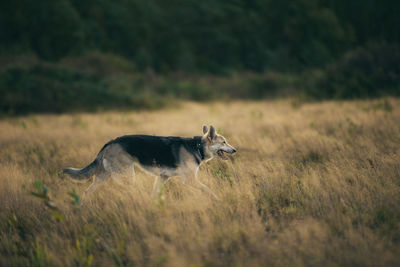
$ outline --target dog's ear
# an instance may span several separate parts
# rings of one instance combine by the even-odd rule
[[[215,128],[211,125],[210,126],[210,127],[208,135],[211,141],[212,140],[215,138],[216,134]]]
[[[202,128],[203,134],[206,134],[208,131],[208,127],[205,125],[204,124]]]

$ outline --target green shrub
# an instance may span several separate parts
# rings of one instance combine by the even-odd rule
[[[396,96],[400,95],[400,45],[382,43],[378,44],[374,43],[349,52],[340,60],[336,63],[327,67],[324,73],[313,72],[308,74],[303,81],[303,86],[305,94],[309,97],[315,99],[347,99],[380,97],[388,95],[392,95]]]
[[[201,101],[211,100],[221,93],[219,90],[213,90],[212,86],[208,83],[203,83],[199,81],[193,81],[189,79],[177,80],[172,79],[168,78],[157,88],[157,92],[163,95],[167,95],[183,99],[188,99],[190,100]]]
[[[97,75],[87,74],[78,70],[59,66],[59,65],[38,64],[34,66],[25,68],[15,66],[7,68],[0,73],[0,112],[7,115],[24,114],[32,112],[54,112],[56,113],[68,111],[94,111],[100,109],[120,109],[127,108],[131,109],[154,108],[164,105],[163,100],[144,88],[136,88],[131,81],[120,79],[107,79]]]

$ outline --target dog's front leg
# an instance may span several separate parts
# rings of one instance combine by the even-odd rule
[[[204,184],[199,181],[196,174],[190,173],[186,173],[185,177],[184,184],[191,187],[195,189],[200,189],[200,190],[209,194],[215,199],[218,200],[218,197],[214,194],[212,190]]]
[[[219,200],[218,198],[212,190],[204,184],[199,181],[200,180],[195,179],[195,185],[201,189],[202,191],[207,193],[211,195],[214,199]]]
[[[163,175],[159,176],[156,176],[153,186],[153,190],[152,197],[156,197],[162,194],[162,189],[165,183],[168,179],[170,177]]]

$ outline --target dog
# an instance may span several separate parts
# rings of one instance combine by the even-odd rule
[[[185,185],[189,182],[203,191],[207,192],[217,199],[216,195],[205,185],[197,179],[197,173],[200,165],[212,159],[216,156],[224,160],[228,159],[225,153],[233,154],[237,151],[233,146],[229,145],[225,138],[221,135],[217,134],[215,128],[211,125],[209,128],[204,125],[202,131],[204,135],[191,138],[154,136],[146,135],[130,135],[122,136],[110,141],[104,145],[93,162],[81,169],[71,168],[64,169],[63,172],[76,179],[82,179],[89,178],[94,174],[96,178],[86,191],[86,194],[94,192],[100,185],[111,177],[117,181],[117,176],[127,171],[132,172],[133,179],[135,175],[134,166],[138,166],[143,170],[155,176],[153,188],[153,196],[159,195],[162,187],[169,178],[173,176],[183,176]]]

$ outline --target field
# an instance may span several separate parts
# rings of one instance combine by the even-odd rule
[[[0,127],[0,266],[30,265],[35,266],[305,266],[400,266],[400,99],[391,98],[364,101],[310,103],[304,104],[286,100],[198,104],[186,102],[177,107],[159,111],[82,113],[63,115],[35,115],[1,119]],[[200,135],[202,124],[214,125],[238,151],[228,162],[215,159],[201,166],[198,177],[220,198],[214,201],[205,193],[189,190],[177,176],[165,185],[162,196],[151,198],[153,178],[138,170],[133,186],[129,185],[129,177],[124,177],[122,185],[110,181],[95,193],[86,197],[84,206],[77,205],[90,181],[76,183],[59,172],[64,167],[82,167],[90,163],[105,142],[120,135],[138,133],[148,134],[189,136]]]

